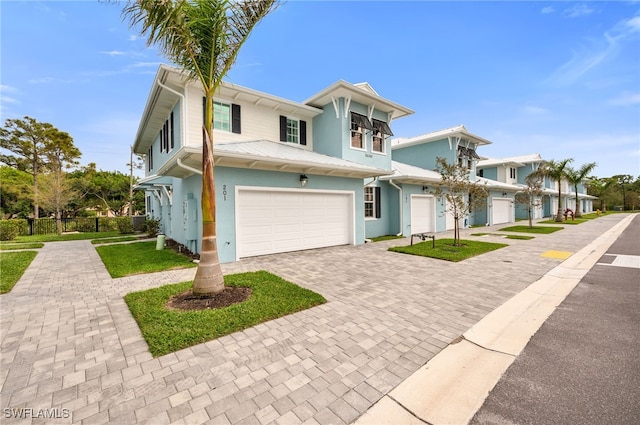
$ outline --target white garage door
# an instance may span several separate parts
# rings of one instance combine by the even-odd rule
[[[492,224],[498,224],[509,223],[511,220],[511,213],[512,205],[510,199],[501,199],[493,198],[492,203]]]
[[[435,230],[435,199],[433,196],[411,195],[411,234],[419,233],[434,232]]]
[[[348,244],[353,243],[353,192],[287,191],[275,189],[264,190],[254,189],[239,189],[236,200],[236,226],[237,258]]]

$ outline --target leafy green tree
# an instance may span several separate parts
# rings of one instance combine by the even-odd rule
[[[630,188],[633,181],[633,176],[624,174],[626,175],[616,175],[611,177],[612,181],[620,187],[622,194],[622,198],[623,210],[627,210],[627,193]]]
[[[106,208],[112,212],[115,216],[125,216],[129,202],[130,177],[118,171],[101,171],[94,172],[88,179],[88,193],[89,199],[93,199],[96,207]]]
[[[12,167],[6,166],[0,166],[0,200],[1,218],[27,218],[30,212],[33,211],[33,178],[30,174]]]
[[[583,183],[589,174],[595,169],[597,165],[594,161],[590,163],[584,164],[577,170],[570,168],[566,169],[566,178],[568,181],[574,188],[576,195],[576,204],[574,213],[576,217],[582,217],[582,213],[581,211],[578,190],[578,186]]]
[[[455,220],[454,227],[454,246],[460,246],[460,230],[459,221],[476,209],[482,207],[485,203],[488,196],[488,192],[485,186],[471,181],[469,178],[469,169],[457,163],[451,164],[447,162],[445,158],[438,157],[436,160],[436,170],[441,176],[441,181],[433,192],[434,196],[446,198],[447,212],[451,214]]]
[[[529,228],[533,228],[533,212],[535,208],[541,206],[541,202],[540,197],[543,193],[543,178],[541,175],[534,172],[529,174],[525,179],[525,187],[516,193],[515,199],[516,203],[523,205],[527,209]]]
[[[543,162],[541,167],[536,171],[542,175],[549,178],[556,182],[558,187],[558,207],[555,219],[556,222],[562,222],[563,220],[562,202],[561,181],[567,177],[566,173],[569,167],[569,164],[574,160],[570,158],[558,161],[552,160]]]
[[[130,26],[142,25],[141,34],[147,36],[147,45],[158,45],[162,54],[183,69],[190,78],[201,83],[205,97],[205,123],[203,129],[202,217],[203,223],[202,249],[192,292],[197,295],[210,295],[221,292],[225,287],[219,260],[216,238],[216,214],[213,145],[213,95],[234,63],[241,48],[256,25],[277,6],[278,0],[180,0],[168,1],[146,0],[130,0],[122,13],[130,20]]]
[[[0,148],[6,149],[10,154],[0,154],[0,161],[19,170],[27,172],[33,176],[33,194],[34,200],[38,199],[38,179],[41,174],[46,171],[47,166],[57,167],[59,165],[50,163],[54,158],[59,158],[66,164],[74,164],[76,159],[80,156],[80,151],[74,146],[72,137],[66,133],[59,130],[49,123],[42,123],[26,115],[23,119],[7,119],[4,128],[0,129]],[[38,202],[34,201],[34,218],[39,217],[39,207]]]
[[[45,167],[48,172],[43,175],[43,182],[47,183],[43,185],[35,199],[44,206],[54,211],[58,235],[62,235],[62,212],[67,206],[77,195],[70,185],[65,171],[78,164],[77,159],[81,155],[79,150],[75,147],[72,137],[67,133],[51,127],[47,133],[47,138],[45,142],[44,156],[46,160]]]
[[[137,198],[134,192],[134,184],[135,180],[134,175],[134,169],[138,170],[143,169],[144,165],[144,155],[136,154],[134,160],[134,156],[133,145],[130,148],[130,161],[127,165],[130,171],[129,194],[129,202],[128,213],[129,217],[132,217],[134,212],[140,210],[139,205],[134,205],[139,203],[139,199],[142,197],[144,203],[144,196],[139,190]]]

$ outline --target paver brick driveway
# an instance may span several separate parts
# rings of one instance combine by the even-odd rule
[[[264,269],[324,295],[329,303],[196,346],[153,359],[121,296],[129,292],[191,279],[196,270],[190,269],[111,279],[89,241],[47,243],[11,293],[0,296],[1,318],[0,401],[3,423],[162,424],[174,423],[251,424],[347,424],[365,412],[369,407],[493,309],[559,264],[560,260],[539,256],[548,249],[576,252],[619,221],[622,216],[611,215],[526,241],[488,237],[483,240],[507,243],[511,246],[457,263],[387,252],[387,246],[409,243],[407,239],[258,257],[222,266],[225,274]],[[25,408],[23,416],[55,412],[60,418],[10,419],[12,408]]]

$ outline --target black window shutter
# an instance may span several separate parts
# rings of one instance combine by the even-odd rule
[[[162,153],[164,149],[164,125],[160,132],[160,137],[159,142],[160,152]]]
[[[307,136],[306,121],[301,120],[300,123],[300,136],[299,141],[300,139],[300,145],[307,145]]]
[[[170,117],[170,149],[173,149],[175,145],[174,142],[175,133],[174,130],[174,116],[173,112],[171,112]]]
[[[380,192],[381,194],[381,188],[379,187],[375,187],[375,197],[374,195],[375,203],[375,217],[380,219],[381,215],[381,197]]]
[[[241,109],[240,105],[236,104],[232,104],[231,107],[232,117],[232,121],[231,125],[232,129],[232,133],[241,134]]]
[[[287,138],[287,120],[286,116],[280,116],[280,141],[286,142]]]

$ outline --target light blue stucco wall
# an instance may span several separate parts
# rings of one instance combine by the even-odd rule
[[[337,119],[335,111],[332,103],[323,106],[323,113],[313,118],[313,150],[319,153],[335,157],[341,157],[343,141],[345,137],[343,133],[343,113]]]
[[[400,162],[430,170],[436,169],[436,158],[439,157],[445,158],[450,163],[456,162],[456,151],[449,148],[449,143],[447,139],[415,145],[399,149],[400,148],[393,149],[393,159]]]
[[[370,238],[388,235],[394,235],[400,232],[398,211],[399,205],[399,199],[398,190],[394,188],[386,182],[382,181],[378,181],[370,183],[372,179],[364,179],[367,185],[380,187],[381,201],[380,199],[381,217],[377,218],[365,218],[365,237]]]
[[[457,163],[457,149],[450,149],[448,138],[437,141],[415,145],[403,148],[397,148],[393,150],[393,159],[397,161],[429,170],[435,170],[437,165],[436,160],[437,157],[445,158],[448,163],[452,164]],[[469,177],[471,181],[475,181],[476,175],[476,166],[474,161],[470,170]],[[472,143],[468,145],[470,149],[476,149],[476,145]],[[486,171],[484,177],[496,179],[487,175]]]
[[[483,173],[483,177],[489,179],[498,181],[497,180],[498,178],[497,167],[491,167],[489,168],[484,168]]]
[[[328,155],[348,160],[357,163],[387,170],[391,170],[391,154],[390,137],[385,138],[385,153],[372,152],[372,134],[370,130],[365,131],[365,149],[355,149],[351,147],[351,135],[350,128],[351,118],[349,112],[355,112],[362,115],[368,115],[367,106],[354,102],[350,102],[349,109],[345,117],[345,105],[344,98],[338,100],[340,114],[337,119],[333,104],[326,105],[322,108],[325,112],[314,118],[313,125],[314,151]],[[373,118],[387,123],[387,114],[374,109]]]
[[[235,216],[235,204],[236,186],[272,187],[300,189],[299,173],[289,173],[241,169],[217,166],[215,171],[216,175],[216,196],[217,220],[216,224],[217,240],[220,262],[224,263],[236,261]],[[200,206],[201,200],[201,175],[195,175],[183,180],[175,179],[173,194],[174,204],[170,214],[164,206],[162,213],[163,226],[167,229],[167,236],[185,245],[194,252],[199,252],[201,248],[202,226]],[[309,182],[305,190],[341,190],[354,192],[355,236],[355,244],[365,243],[363,183],[361,179],[323,176],[308,174]],[[191,223],[191,217],[187,217],[188,224],[184,222],[185,200],[189,206],[196,205],[196,223]],[[189,226],[197,226],[197,240],[188,240],[186,236],[189,231]],[[190,197],[195,201],[187,201]]]
[[[173,110],[174,118],[173,120],[174,128],[173,132],[174,136],[174,148],[168,152],[160,152],[160,131],[156,135],[152,144],[153,168],[149,171],[145,161],[145,175],[153,175],[163,164],[167,162],[170,157],[180,148],[182,142],[181,138],[182,134],[181,128],[180,101],[174,105]],[[169,114],[168,116],[164,119],[169,119]]]

